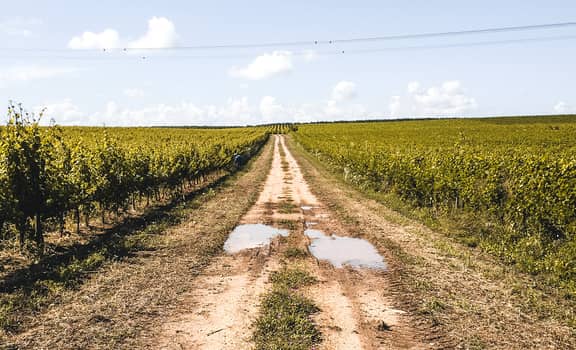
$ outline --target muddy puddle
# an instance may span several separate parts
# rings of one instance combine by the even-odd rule
[[[346,265],[356,268],[387,269],[383,258],[371,243],[363,239],[348,237],[342,237],[335,235],[328,236],[323,231],[312,229],[308,229],[304,232],[311,240],[309,247],[310,253],[320,260],[326,260],[332,264],[335,268],[340,268]]]
[[[285,229],[279,229],[263,224],[244,224],[236,227],[230,234],[224,245],[224,250],[229,253],[236,253],[243,250],[263,246],[269,244],[274,237],[279,235],[288,236],[289,231]]]

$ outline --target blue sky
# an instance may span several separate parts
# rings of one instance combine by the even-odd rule
[[[9,100],[21,102],[29,109],[37,111],[47,107],[45,121],[52,118],[62,125],[236,125],[276,122],[438,116],[471,116],[576,113],[576,90],[573,85],[576,77],[576,39],[527,42],[508,44],[438,48],[444,46],[501,40],[576,36],[576,26],[559,29],[357,44],[258,47],[248,49],[168,50],[176,46],[188,46],[325,40],[463,30],[576,21],[576,4],[572,1],[487,1],[477,2],[447,1],[231,1],[101,1],[95,2],[22,0],[3,5],[0,17],[0,105],[6,106]],[[104,48],[168,48],[163,50],[100,51]],[[431,46],[437,48],[401,50],[397,48]]]

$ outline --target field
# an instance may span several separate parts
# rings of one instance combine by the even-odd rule
[[[452,220],[462,241],[473,246],[477,245],[530,273],[545,273],[556,284],[566,288],[571,297],[576,297],[576,131],[576,116],[559,117],[501,118],[470,120],[405,121],[399,122],[305,125],[299,128],[296,138],[306,149],[331,165],[349,181],[364,190],[393,195],[414,208],[422,209],[425,216],[435,222],[448,218]]]
[[[568,116],[305,124],[234,128],[120,128],[40,127],[13,108],[11,122],[0,128],[0,349],[70,348],[317,349],[480,349],[575,348],[576,341],[576,117]]]
[[[104,224],[107,212],[117,213],[131,205],[135,210],[137,199],[145,197],[148,204],[152,197],[176,196],[184,194],[187,187],[214,172],[232,166],[234,155],[238,154],[248,158],[253,155],[267,138],[267,132],[264,128],[203,130],[199,129],[140,129],[60,128],[56,127],[42,128],[27,118],[23,111],[12,107],[9,111],[10,122],[1,130],[0,157],[3,161],[0,167],[0,231],[4,238],[9,238],[12,225],[19,235],[20,245],[24,245],[27,238],[39,245],[43,244],[43,226],[52,221],[57,221],[63,235],[68,214],[74,212],[78,233],[82,214],[87,222],[97,208]],[[34,218],[34,231],[29,226],[30,220]]]

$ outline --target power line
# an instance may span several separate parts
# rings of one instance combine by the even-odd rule
[[[431,38],[440,37],[459,36],[483,34],[496,33],[514,32],[529,31],[547,29],[553,29],[571,27],[576,27],[576,22],[564,22],[560,23],[543,24],[520,26],[506,27],[501,27],[470,30],[453,31],[415,34],[400,35],[373,37],[363,38],[343,39],[335,40],[334,43],[348,43],[359,42],[384,41]]]
[[[566,41],[571,40],[576,40],[576,34],[569,36],[542,37],[500,40],[484,41],[461,43],[434,45],[420,45],[406,46],[386,47],[363,49],[338,49],[313,51],[314,55],[323,56],[329,55],[362,54],[425,50],[444,49],[474,47],[506,45],[526,43]],[[79,61],[92,61],[111,62],[130,59],[136,60],[163,59],[220,59],[243,58],[254,58],[253,54],[244,53],[242,54],[227,54],[205,55],[180,55],[158,56],[141,55],[91,56],[57,55],[52,55],[32,56],[36,59],[40,58]],[[2,55],[0,59],[17,59],[30,57],[31,56],[13,55]],[[291,54],[295,56],[307,56],[311,51],[296,51]]]
[[[199,50],[240,49],[264,48],[268,47],[323,46],[337,44],[344,44],[374,42],[399,41],[404,40],[437,38],[502,33],[532,31],[576,27],[576,22],[557,22],[559,23],[540,24],[519,26],[497,27],[468,30],[422,33],[383,36],[335,39],[331,40],[316,40],[286,41],[259,43],[233,44],[200,45],[194,46],[180,46],[161,48],[134,48],[126,47],[95,49],[81,49],[75,51],[84,52],[105,52],[110,51],[114,52],[143,51]],[[16,48],[15,48],[0,48],[0,50],[7,51],[50,52],[70,52],[71,49]]]

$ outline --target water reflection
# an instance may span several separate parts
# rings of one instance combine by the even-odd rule
[[[262,224],[244,224],[236,227],[229,236],[224,245],[224,250],[229,253],[236,253],[242,250],[263,246],[269,244],[273,237],[280,235],[288,237],[289,231],[285,229],[280,229],[270,226]]]
[[[308,229],[304,232],[312,241],[309,247],[310,252],[319,260],[327,260],[334,266],[338,268],[347,265],[356,268],[386,269],[386,265],[383,258],[371,243],[363,239],[348,237],[341,237],[336,235],[328,236],[320,230]]]

